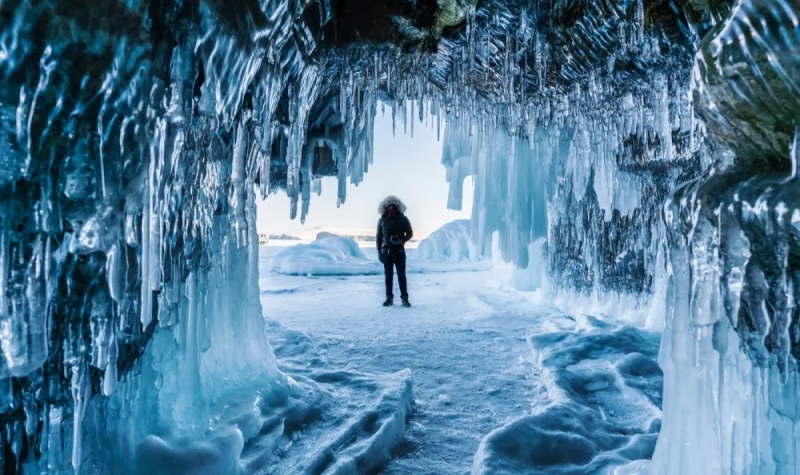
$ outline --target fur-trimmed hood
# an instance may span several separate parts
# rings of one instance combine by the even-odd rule
[[[397,208],[399,212],[404,214],[406,210],[405,204],[398,198],[396,196],[390,195],[383,199],[380,203],[378,207],[378,214],[383,215],[389,207],[389,206],[393,205]]]

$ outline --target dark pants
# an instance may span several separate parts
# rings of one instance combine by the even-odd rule
[[[393,297],[393,266],[396,270],[402,299],[408,298],[406,274],[406,255],[404,249],[383,249],[384,257],[385,285],[387,297]]]

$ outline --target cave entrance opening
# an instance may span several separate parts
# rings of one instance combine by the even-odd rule
[[[390,107],[380,104],[374,121],[373,160],[361,182],[354,185],[349,178],[344,202],[340,203],[336,159],[329,157],[331,150],[324,145],[317,147],[321,159],[313,163],[311,175],[314,182],[311,201],[307,217],[291,219],[289,211],[290,199],[279,189],[265,200],[257,200],[259,241],[264,245],[292,244],[286,241],[313,241],[320,232],[353,237],[360,245],[372,245],[375,237],[378,203],[387,196],[394,195],[401,199],[407,207],[407,213],[413,225],[414,237],[410,245],[415,248],[418,242],[447,223],[457,220],[469,220],[471,215],[473,187],[471,178],[464,179],[463,187],[455,201],[450,196],[447,168],[441,164],[443,123],[437,124],[435,117],[429,116],[421,123],[414,118],[404,121],[394,115]]]

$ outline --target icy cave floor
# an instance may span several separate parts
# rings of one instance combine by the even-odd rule
[[[365,275],[314,277],[285,276],[270,272],[267,262],[280,248],[264,247],[261,251],[261,298],[268,325],[268,333],[282,369],[290,375],[315,380],[330,397],[322,421],[292,435],[292,443],[283,447],[284,453],[327,450],[325,473],[335,472],[336,460],[359,459],[352,467],[359,473],[410,474],[519,473],[601,473],[628,461],[650,457],[660,424],[661,374],[655,362],[659,336],[580,314],[573,316],[545,303],[534,294],[518,292],[505,286],[494,272],[478,265],[475,271],[464,271],[464,263],[453,266],[454,271],[408,275],[412,308],[380,307],[383,296],[383,276]],[[272,466],[271,473],[291,473],[300,466],[296,463]],[[406,422],[404,432],[385,423],[393,414]],[[390,457],[389,463],[371,464],[364,459]]]

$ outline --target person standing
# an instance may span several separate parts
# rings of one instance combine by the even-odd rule
[[[407,285],[406,272],[406,254],[403,246],[413,237],[413,231],[409,220],[405,215],[406,207],[400,199],[394,196],[388,196],[379,203],[378,211],[381,216],[378,222],[377,228],[376,243],[380,262],[384,265],[386,299],[382,306],[393,306],[393,274],[396,269],[401,295],[401,299],[403,307],[410,307]]]

